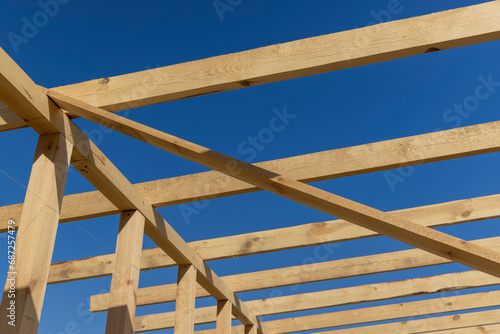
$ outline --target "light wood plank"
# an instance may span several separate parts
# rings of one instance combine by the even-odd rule
[[[24,120],[20,117],[7,105],[0,99],[0,132],[12,130],[22,128],[28,126]]]
[[[491,334],[499,334],[500,332],[500,324],[495,324],[491,325],[479,325],[470,327],[466,327],[454,329],[448,329],[429,332],[429,334],[486,334],[484,333]]]
[[[439,293],[445,291],[457,291],[474,288],[491,286],[500,284],[500,280],[490,275],[475,271],[456,273],[391,282],[373,284],[302,294],[248,301],[246,303],[257,316],[265,316],[339,306],[400,298]],[[174,327],[175,312],[170,312],[137,317],[136,321],[152,329],[166,329]],[[216,307],[204,307],[196,309],[195,324],[204,324],[216,322]]]
[[[328,221],[278,229],[192,242],[188,243],[205,261],[209,261],[296,248],[305,247],[375,236],[377,233],[344,221]],[[449,202],[391,212],[403,218],[425,226],[433,227],[446,225],[450,225],[484,219],[496,218],[500,216],[500,195],[489,196]],[[85,259],[52,264],[48,283],[55,283],[111,275],[114,259],[112,254]],[[144,250],[141,265],[142,270],[174,266],[175,262],[159,248]],[[325,245],[323,253],[331,251],[330,247]]]
[[[103,124],[115,130],[164,150],[246,182],[263,189],[331,215],[351,222],[413,246],[495,276],[500,277],[500,253],[487,249],[435,230],[419,225],[398,217],[375,209],[278,174],[272,171],[260,168],[152,128],[60,94],[48,92],[49,96],[57,102],[60,106],[92,121]]]
[[[500,121],[437,132],[349,147],[259,163],[255,165],[303,182],[311,182],[396,168],[406,165],[414,165],[486,153],[500,151]],[[215,171],[201,173],[136,184],[137,190],[155,207],[177,204],[188,203],[194,200],[224,197],[259,190],[258,188]],[[91,218],[120,213],[119,209],[99,192],[95,191],[65,196],[61,214],[61,222]],[[8,219],[18,219],[22,208],[22,203],[0,208],[0,232],[6,231]]]
[[[70,143],[74,143],[74,147],[71,164],[118,208],[123,211],[132,210],[138,210],[146,217],[145,233],[178,264],[194,264],[198,271],[197,279],[199,283],[216,298],[230,300],[234,307],[233,312],[243,324],[253,324],[259,327],[259,333],[268,333],[267,329],[263,328],[259,321],[225,284],[203,261],[123,175],[76,125],[48,97],[4,51],[0,49],[0,97],[24,119],[28,121],[29,125],[40,134],[51,133],[62,133]]]
[[[418,249],[388,253],[316,263],[298,266],[226,276],[222,278],[234,292],[243,292],[308,283],[387,272],[437,265],[452,262],[445,259]],[[166,285],[143,288],[138,290],[138,305],[149,305],[174,301],[176,296],[174,283]],[[108,306],[109,294],[93,295],[91,298],[90,311],[95,312],[105,311]],[[500,250],[500,237],[486,239],[473,241],[484,247]],[[211,296],[200,286],[197,290],[197,298]]]
[[[500,327],[499,323],[500,315],[500,310],[485,311],[466,313],[408,321],[362,327],[340,330],[336,330],[318,333],[316,334],[371,334],[375,333],[400,334],[418,333],[439,334],[472,334],[477,333],[486,334],[500,333]]]
[[[374,232],[350,223],[341,221],[329,221],[258,232],[192,242],[188,244],[206,261],[209,261],[296,248],[339,242],[378,235]],[[477,220],[495,218],[500,215],[500,208],[498,204],[500,200],[500,195],[490,196],[450,202],[396,211],[391,212],[403,218],[425,226],[433,227],[447,225],[452,225]],[[111,254],[86,259],[52,264],[49,283],[55,283],[110,275],[115,257]],[[169,267],[176,264],[160,248],[144,250],[141,265],[142,270]],[[321,253],[332,251],[329,245]]]
[[[232,311],[243,324],[257,324],[260,333],[267,333],[266,329],[261,327],[260,322],[227,286],[204,262],[189,246],[170,225],[138,192],[133,186],[109,160],[104,163],[100,160],[91,161],[83,159],[72,163],[81,173],[89,181],[111,200],[122,210],[138,210],[146,217],[145,234],[178,264],[193,264],[198,271],[197,280],[199,284],[213,296],[218,299],[229,299],[235,306]]]
[[[60,211],[72,149],[72,145],[60,134],[40,136],[36,150],[34,161],[26,194],[24,207],[21,219],[18,223],[19,228],[16,239],[9,234],[9,246],[15,240],[15,249],[8,247],[11,253],[6,255],[14,256],[14,261],[9,269],[9,273],[3,294],[0,310],[0,332],[7,334],[14,333],[18,334],[29,333],[36,333],[39,325],[56,235]],[[14,308],[13,313],[14,317],[9,319],[8,315],[12,314],[8,308]],[[15,288],[11,287],[12,282]]]
[[[231,304],[228,300],[217,300],[216,313],[217,311],[216,318],[216,334],[231,334],[232,321],[232,317]]]
[[[282,334],[360,324],[388,320],[401,319],[419,316],[461,311],[500,306],[500,291],[488,292],[403,303],[314,315],[277,320],[263,322],[274,334]],[[431,330],[458,328],[480,324],[497,324],[500,318],[500,310],[480,312],[400,322],[389,324],[360,327],[353,329],[331,331],[327,334],[360,334],[387,333],[392,334],[425,332]],[[244,326],[233,326],[232,334],[244,334]],[[199,334],[214,334],[215,330],[204,330],[195,332]],[[414,321],[419,323],[412,323]]]
[[[178,278],[176,299],[175,320],[174,334],[194,334],[194,317],[196,293],[196,272],[197,274],[196,268],[192,265],[180,265],[178,271]]]
[[[245,329],[244,333],[247,334],[257,334],[257,328],[256,330],[255,326],[247,325],[246,327],[245,325]]]
[[[110,297],[110,304],[107,317],[106,328],[106,334],[133,334],[133,321],[135,317],[136,305],[136,293],[138,288],[140,272],[140,262],[142,251],[145,220],[144,216],[138,211],[130,211],[121,213],[116,249],[116,259],[112,279]]]
[[[116,111],[235,89],[317,74],[417,55],[432,51],[454,48],[494,40],[500,38],[500,25],[498,18],[500,7],[496,0],[486,3],[367,27],[289,42],[251,50],[108,78],[99,79],[72,85],[54,88],[54,90],[109,111]],[[11,124],[5,124],[6,128],[17,128]],[[0,131],[5,130],[0,123]]]

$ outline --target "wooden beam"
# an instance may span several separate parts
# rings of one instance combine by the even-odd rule
[[[174,333],[185,334],[194,334],[194,319],[196,292],[196,285],[197,287],[196,276],[197,272],[195,267],[192,265],[181,265],[178,269],[177,290],[176,297],[175,322]]]
[[[327,221],[272,230],[191,242],[189,244],[205,261],[209,261],[296,248],[313,246],[379,235],[374,232],[345,221]],[[451,225],[478,220],[496,218],[500,216],[500,208],[498,204],[500,200],[500,195],[489,196],[449,202],[391,212],[403,218],[425,226],[433,227],[447,225]],[[114,263],[114,254],[109,254],[81,260],[68,261],[52,264],[49,278],[49,284],[111,275]],[[146,270],[174,266],[175,262],[159,248],[143,250],[141,269]]]
[[[12,130],[22,128],[28,126],[24,120],[20,117],[4,102],[0,99],[0,132]]]
[[[269,332],[261,326],[260,322],[223,282],[204,262],[133,186],[77,126],[58,108],[5,52],[0,49],[0,99],[4,100],[19,115],[28,122],[31,127],[40,134],[51,133],[62,133],[68,141],[75,144],[71,164],[118,208],[123,211],[132,210],[139,210],[146,219],[145,233],[178,264],[194,264],[198,272],[197,278],[199,283],[217,299],[228,299],[234,304],[233,312],[243,324],[252,324],[258,326],[260,334]]]
[[[232,321],[232,317],[231,304],[228,300],[218,300],[216,308],[216,334],[231,334]]]
[[[493,334],[500,333],[500,310],[496,310],[484,311],[458,314],[407,321],[347,329],[336,330],[318,333],[316,334],[371,334],[375,333],[400,334],[418,333],[447,334],[472,334],[477,333],[486,334],[484,333]]]
[[[303,183],[230,157],[152,128],[60,94],[48,92],[48,95],[57,102],[59,106],[89,120],[100,123],[115,130],[174,154],[218,171],[263,189],[331,215],[341,218],[379,233],[478,270],[500,277],[500,253],[486,249],[460,239],[361,204]]]
[[[108,160],[104,163],[98,159],[91,161],[83,159],[78,161],[72,162],[73,166],[82,173],[82,175],[111,200],[118,207],[122,210],[138,210],[146,217],[145,234],[179,265],[188,264],[193,264],[198,271],[197,280],[202,287],[217,299],[228,299],[234,304],[233,312],[242,323],[258,325],[260,333],[267,333],[266,329],[261,326],[259,321],[227,286],[204,262],[155,209],[142,196],[114,165]]]
[[[133,321],[135,317],[136,303],[136,293],[138,288],[140,272],[140,262],[142,251],[145,220],[144,216],[138,211],[130,211],[121,213],[116,249],[116,259],[112,278],[109,309],[107,315],[106,330],[105,334],[133,334]]]
[[[342,326],[352,325],[422,316],[500,306],[500,291],[493,291],[480,293],[395,304],[321,314],[269,321],[263,323],[275,334],[281,334],[330,328]],[[497,324],[500,318],[500,310],[495,310],[478,313],[474,316],[461,315],[447,316],[451,321],[447,321],[446,317],[441,317],[424,319],[418,326],[410,329],[406,322],[396,323],[395,330],[384,330],[390,325],[378,325],[345,330],[339,330],[327,333],[335,334],[354,333],[358,334],[387,333],[395,334],[406,333],[424,332],[433,328],[434,330],[465,327],[480,324]],[[244,332],[244,326],[233,326],[231,334],[239,334]],[[195,332],[199,334],[214,334],[215,330],[204,330]],[[136,332],[142,332],[141,328],[137,328]]]
[[[483,124],[379,142],[309,154],[254,164],[303,182],[314,182],[341,177],[385,170],[402,166],[413,165],[500,151],[500,121]],[[136,184],[136,188],[154,207],[186,203],[196,200],[228,196],[260,190],[256,187],[216,171],[201,173]],[[98,191],[64,196],[61,216],[61,222],[92,218],[119,213],[119,209]],[[22,203],[0,208],[0,233],[7,230],[6,222],[10,219],[17,219],[22,209]]]
[[[291,267],[226,276],[222,278],[231,289],[236,292],[244,292],[272,288],[344,278],[402,270],[449,263],[450,261],[418,249],[401,251],[323,262]],[[138,305],[142,306],[170,302],[174,301],[176,296],[174,283],[166,285],[143,288],[138,290]],[[108,307],[109,294],[92,295],[90,306],[91,312],[98,312],[105,311]],[[484,247],[499,250],[500,237],[486,239],[473,241]],[[197,290],[197,298],[211,296],[200,286]]]
[[[447,329],[435,331],[432,331],[432,334],[486,334],[484,333],[493,334],[499,334],[500,332],[500,324],[491,324],[493,325],[487,324],[489,325],[477,325],[468,327],[464,327],[455,329]]]
[[[417,55],[428,52],[453,48],[495,40],[500,37],[500,24],[497,19],[500,11],[498,2],[492,1],[486,3],[377,25],[274,45],[257,49],[190,62],[124,75],[94,80],[53,89],[58,92],[110,111],[116,111],[235,89],[328,72]],[[5,125],[11,128],[16,128],[11,125]]]
[[[475,271],[469,271],[407,280],[366,285],[323,291],[256,300],[245,302],[257,316],[264,316],[304,311],[392,299],[439,293],[443,291],[458,291],[468,289],[491,286],[500,284],[499,279],[487,274]],[[156,329],[166,329],[174,327],[175,312],[170,312],[141,316],[136,318],[136,322],[147,328]],[[196,309],[195,324],[204,324],[216,322],[216,307],[204,307]]]
[[[59,217],[72,148],[71,144],[60,134],[40,136],[37,147],[25,199],[25,204],[21,218],[18,222],[19,227],[16,240],[12,229],[8,239],[8,256],[14,260],[9,263],[9,272],[0,307],[0,333],[11,334],[36,333],[39,325],[56,235]]]
[[[245,329],[244,334],[257,334],[257,328],[256,330],[255,326],[254,326],[249,325],[245,326]]]
[[[347,222],[338,220],[289,227],[265,231],[191,242],[188,244],[206,261],[210,261],[297,248],[306,247],[376,236],[380,234]],[[425,226],[432,227],[456,224],[478,220],[496,218],[500,216],[500,208],[497,204],[500,200],[500,195],[493,195],[414,208],[395,211],[391,212],[403,218]],[[114,264],[114,254],[109,254],[81,260],[68,261],[52,265],[48,283],[56,283],[110,275]],[[174,266],[175,262],[159,248],[143,250],[141,269],[146,270]]]

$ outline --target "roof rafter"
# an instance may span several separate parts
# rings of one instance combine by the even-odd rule
[[[264,322],[274,334],[282,334],[321,329],[341,326],[361,324],[380,321],[400,319],[411,317],[492,307],[500,305],[500,291],[486,292],[425,300],[379,306],[298,317]],[[458,316],[446,316],[455,319],[454,326],[447,322],[445,317],[434,317],[417,324],[419,329],[415,331],[405,323],[393,323],[385,325],[370,326],[353,329],[330,331],[329,334],[354,333],[358,334],[363,333],[413,333],[426,330],[426,328],[444,329],[448,328],[469,326],[484,323],[497,323],[500,316],[500,309],[496,310],[472,313]],[[135,332],[141,332],[159,329],[139,321],[143,318],[136,317]],[[232,326],[232,334],[243,334],[243,326]],[[195,333],[202,334],[213,334],[214,330],[203,330]]]
[[[264,231],[191,242],[188,244],[206,261],[210,261],[297,248],[313,246],[375,236],[380,234],[351,223],[340,220],[314,223]],[[500,209],[497,205],[500,201],[500,195],[493,195],[484,197],[449,202],[426,206],[394,211],[392,213],[421,225],[431,227],[450,225],[500,217]],[[114,264],[114,254],[107,254],[84,259],[52,264],[49,280],[49,284],[105,276],[111,274]],[[141,269],[146,270],[169,267],[177,264],[159,248],[144,249],[141,264]],[[247,281],[236,274],[234,283]],[[479,239],[474,242],[484,246],[484,242]],[[486,247],[495,247],[493,243]],[[247,278],[250,284],[254,280]],[[248,247],[241,247],[244,243]]]
[[[148,105],[279,81],[417,55],[432,51],[454,48],[494,40],[500,38],[500,23],[498,19],[500,5],[496,0],[486,3],[361,28],[241,52],[113,77],[95,80],[72,85],[54,88],[58,92],[110,111],[116,111]],[[18,120],[10,120],[6,118],[0,121],[0,131],[21,127]]]
[[[304,311],[339,306],[408,297],[410,296],[435,294],[444,291],[455,291],[496,285],[500,284],[500,280],[490,275],[475,271],[464,272],[440,275],[392,282],[388,282],[306,293],[248,301],[246,303],[257,316],[263,316]],[[144,315],[137,318],[135,322],[147,324],[152,327],[165,329],[174,327],[176,312],[167,312],[158,314]],[[216,307],[203,307],[195,310],[195,324],[215,323],[216,319]],[[100,311],[106,311],[106,307]]]
[[[235,292],[245,292],[287,286],[353,277],[388,272],[446,264],[452,262],[445,259],[418,249],[407,250],[331,261],[253,272],[221,277]],[[175,283],[165,285],[142,288],[137,291],[137,304],[142,306],[175,301],[176,291]],[[108,308],[109,300],[109,294],[92,295],[90,307],[92,312],[104,311]],[[499,251],[500,237],[486,239],[474,240],[474,243],[484,247]],[[197,290],[197,298],[207,297],[210,295],[200,286]]]
[[[367,144],[258,163],[255,166],[271,170],[303,182],[312,182],[390,169],[403,166],[414,165],[500,151],[500,121],[482,124]],[[254,186],[215,171],[201,173],[135,184],[138,191],[156,207],[190,202],[194,200],[222,197],[261,190]],[[100,192],[95,191],[64,196],[60,222],[66,222],[120,213],[119,209]],[[6,220],[19,218],[23,203],[0,207],[0,232],[7,230]]]
[[[271,171],[257,167],[152,128],[58,93],[48,91],[47,93],[61,108],[68,110],[80,116],[108,127],[159,148],[256,186],[310,207],[359,225],[408,244],[484,272],[500,277],[500,253],[476,245],[460,239],[358,203],[297,181]]]
[[[0,98],[4,101],[24,119],[28,122],[33,129],[41,135],[61,133],[74,146],[71,164],[88,180],[122,211],[139,210],[146,219],[145,233],[178,264],[193,264],[198,272],[197,279],[199,283],[217,299],[228,300],[234,305],[233,312],[243,324],[252,324],[258,327],[260,333],[269,333],[265,328],[261,326],[260,322],[227,286],[204,262],[133,186],[125,177],[76,125],[52,102],[17,64],[6,54],[4,50],[0,49]]]

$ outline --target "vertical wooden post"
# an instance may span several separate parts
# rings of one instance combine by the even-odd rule
[[[251,325],[246,325],[245,328],[245,334],[257,334],[257,326]]]
[[[132,334],[136,307],[136,292],[138,288],[143,241],[145,221],[145,217],[138,211],[122,212],[120,219],[119,231],[117,240],[115,264],[113,272],[110,297],[105,334]]]
[[[219,300],[217,303],[217,313],[216,330],[216,334],[231,334],[232,316],[232,304],[227,300]]]
[[[58,225],[61,206],[73,146],[60,134],[41,135],[39,138],[21,217],[18,225],[17,240],[15,240],[15,249],[9,248],[12,261],[9,268],[9,272],[0,307],[0,333],[36,333],[38,329]],[[9,234],[9,242],[13,242],[13,235]]]
[[[194,334],[194,318],[197,282],[196,281],[197,269],[192,265],[179,265],[176,302],[175,319],[175,323],[174,334]]]

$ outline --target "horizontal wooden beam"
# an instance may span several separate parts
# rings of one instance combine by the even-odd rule
[[[316,334],[371,334],[375,333],[394,334],[424,333],[433,334],[495,334],[500,333],[500,310],[493,310],[458,314],[407,321],[347,329],[336,330],[318,333]]]
[[[418,301],[365,308],[299,317],[263,322],[274,334],[292,333],[352,325],[422,316],[500,306],[500,291],[487,292]],[[464,314],[424,319],[416,326],[410,329],[407,322],[401,322],[393,324],[371,326],[327,332],[333,334],[342,334],[349,333],[356,334],[389,333],[393,334],[422,332],[430,328],[438,329],[457,328],[482,324],[489,324],[498,323],[500,316],[500,310],[479,312],[471,316]],[[232,334],[244,334],[244,326],[233,326]],[[139,316],[135,326],[135,332],[144,332],[145,327],[141,327]],[[196,332],[198,334],[214,334],[214,330],[204,330]],[[445,319],[455,320],[449,322]],[[390,330],[391,326],[396,330]]]
[[[210,261],[303,247],[307,247],[362,238],[378,236],[375,232],[341,220],[301,225],[278,229],[198,241],[190,242],[189,245],[206,261]],[[422,225],[432,227],[456,224],[478,220],[495,218],[500,217],[500,195],[493,195],[414,208],[395,211],[391,212],[401,217]],[[56,283],[110,275],[114,265],[114,253],[81,260],[68,261],[52,264],[49,280],[50,283]],[[143,250],[141,269],[146,270],[173,266],[177,264],[159,248]]]
[[[387,23],[295,41],[227,55],[200,60],[124,75],[94,80],[53,89],[58,92],[110,111],[116,111],[208,94],[323,73],[417,55],[432,51],[442,50],[495,40],[500,37],[500,24],[498,20],[500,6],[496,1]],[[0,131],[14,127],[8,124],[4,126],[0,125]]]
[[[472,326],[468,327],[464,327],[453,329],[448,328],[443,330],[434,331],[430,334],[486,334],[484,333],[491,334],[500,334],[500,324],[491,324],[483,325],[479,324]],[[449,320],[453,320],[453,317],[443,317],[447,324]],[[484,316],[476,315],[476,319],[480,320]],[[474,322],[473,317],[470,317],[470,320],[467,322]],[[443,322],[439,322],[439,326],[442,327]],[[455,321],[460,319],[458,317]],[[465,315],[468,317],[470,315]]]
[[[98,159],[92,161],[82,158],[71,162],[73,166],[90,182],[122,211],[137,210],[145,217],[145,234],[163,250],[177,265],[192,264],[197,270],[197,281],[202,286],[215,298],[219,300],[229,300],[233,305],[234,315],[244,324],[253,324],[258,327],[259,334],[265,334],[269,333],[266,328],[262,327],[259,320],[250,311],[216,274],[203,260],[180,236],[158,212],[137,190],[119,170],[107,158],[104,162]],[[95,147],[95,152],[99,149]]]
[[[259,334],[265,334],[269,333],[260,322],[227,286],[203,261],[176,232],[113,164],[71,120],[48,97],[4,51],[0,48],[0,98],[20,116],[29,123],[31,127],[41,135],[46,134],[62,134],[74,147],[71,163],[80,173],[100,191],[118,208],[122,211],[137,210],[145,217],[145,233],[178,264],[193,264],[198,272],[197,278],[199,283],[218,300],[228,300],[234,305],[233,312],[244,325],[257,325]]]
[[[487,274],[475,271],[464,272],[412,279],[401,281],[372,284],[324,291],[248,301],[245,304],[258,316],[264,316],[303,311],[384,300],[439,293],[445,291],[456,291],[474,288],[485,287],[500,284],[500,279]],[[175,321],[175,312],[169,312],[158,314],[139,316],[135,323],[140,323],[144,328],[161,329],[173,328]],[[196,309],[194,324],[216,323],[216,307],[204,307]]]
[[[344,278],[410,269],[449,263],[450,261],[418,249],[409,250],[358,257],[291,267],[226,276],[221,278],[236,292],[244,292],[272,288]],[[138,290],[137,303],[142,306],[175,301],[175,284],[167,284],[167,285],[142,288]],[[104,311],[108,308],[109,294],[92,295],[90,308],[92,312]],[[499,242],[500,237],[473,241],[484,247],[500,250]],[[207,297],[210,295],[200,286],[197,290],[197,298]]]
[[[476,245],[452,236],[381,211],[311,186],[269,170],[263,169],[144,125],[58,93],[47,93],[61,107],[89,120],[100,123],[117,131],[164,150],[258,187],[328,214],[351,222],[413,246],[500,278],[500,253]]]
[[[355,146],[259,163],[254,165],[305,182],[312,182],[390,169],[408,165],[413,165],[500,151],[500,122],[493,122],[437,132]],[[134,185],[140,194],[156,207],[185,203],[195,200],[228,196],[260,190],[256,187],[215,171],[201,173],[142,183]],[[99,191],[64,196],[60,221],[65,222],[91,218],[120,213],[119,209]],[[22,209],[22,203],[8,206],[0,207],[0,232],[6,232],[8,219],[18,220]]]

